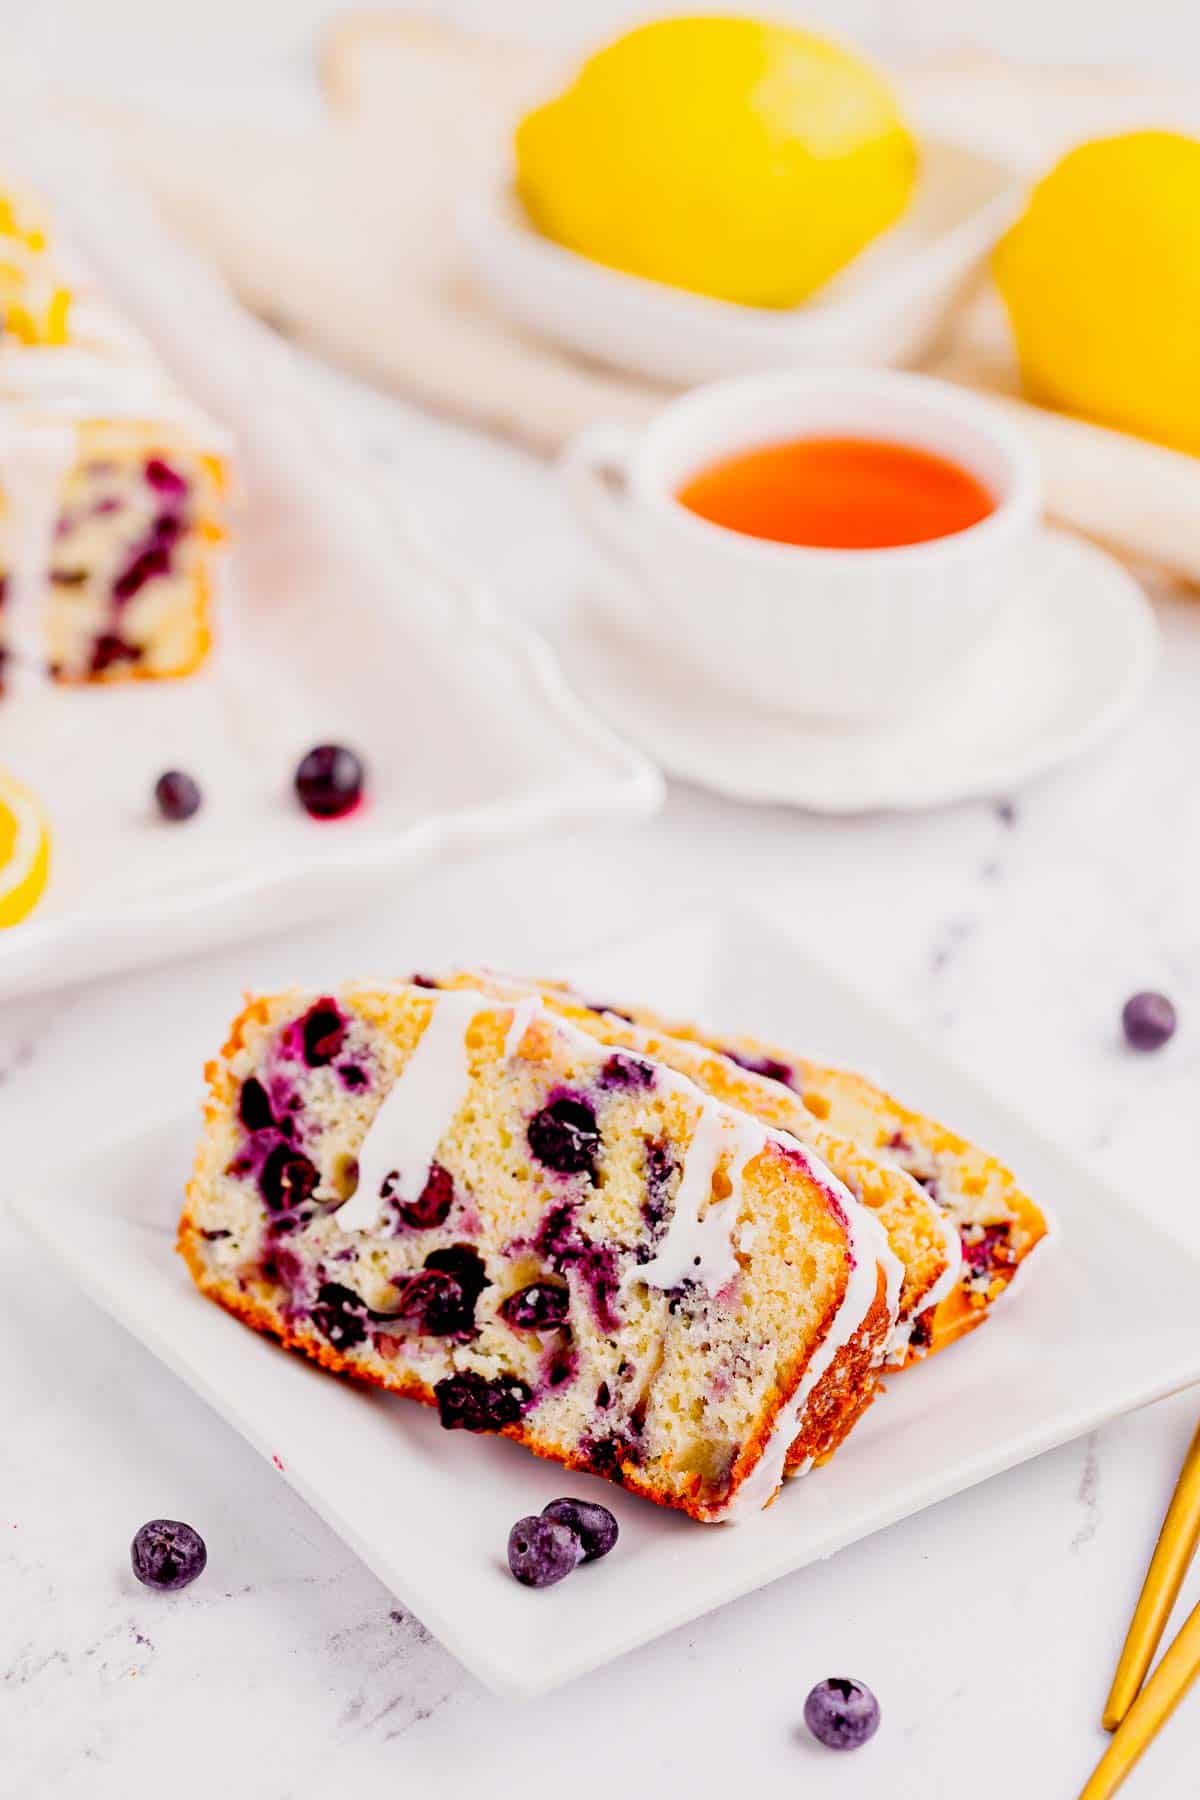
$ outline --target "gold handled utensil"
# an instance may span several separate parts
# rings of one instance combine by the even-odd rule
[[[1196,1606],[1129,1709],[1088,1782],[1082,1790],[1078,1800],[1109,1800],[1200,1672],[1200,1605]],[[1188,1462],[1196,1459],[1196,1444],[1194,1440]]]
[[[1198,1426],[1183,1464],[1127,1634],[1103,1714],[1104,1728],[1115,1731],[1128,1713],[1144,1681],[1200,1537],[1200,1430]]]

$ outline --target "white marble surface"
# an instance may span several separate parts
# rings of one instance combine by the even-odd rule
[[[0,1354],[6,1402],[0,1445],[0,1796],[149,1795],[183,1759],[183,1793],[219,1784],[269,1800],[410,1780],[435,1797],[487,1790],[512,1797],[549,1784],[582,1797],[610,1793],[617,1759],[659,1781],[705,1793],[720,1778],[867,1799],[946,1792],[969,1769],[978,1796],[1069,1794],[1102,1746],[1095,1715],[1162,1507],[1200,1401],[1185,1397],[1123,1422],[788,1580],[529,1709],[497,1702],[465,1675],[251,1451],[4,1225],[0,1227]],[[365,918],[3,1011],[0,1021],[0,1135],[10,1166],[37,1168],[196,1095],[200,1069],[246,982],[311,979],[459,954],[548,966],[575,949],[711,898],[747,891],[788,908],[804,940],[906,1016],[1176,1227],[1197,1205],[1189,1175],[1200,1152],[1197,924],[1200,611],[1165,609],[1168,654],[1146,715],[1102,754],[1025,794],[915,819],[834,823],[736,807],[678,788],[660,821],[438,873]],[[521,457],[334,381],[361,441],[390,465],[439,531],[535,618],[566,602],[584,557],[546,472]],[[798,1730],[802,1697],[815,1677],[848,1669],[876,1686],[887,1720],[874,1746],[851,1760],[818,1756]],[[141,1519],[163,1513],[195,1520],[212,1550],[205,1581],[172,1600],[139,1591],[127,1570],[126,1543]],[[1134,1059],[1117,1044],[1116,1014],[1126,992],[1149,982],[1167,987],[1184,1013],[1180,1039],[1157,1058]],[[1128,1789],[1135,1797],[1191,1795],[1200,1710],[1185,1708]]]
[[[859,1800],[1071,1795],[1104,1745],[1097,1718],[1116,1651],[1200,1398],[1171,1400],[878,1536],[528,1708],[495,1700],[465,1675],[254,1453],[0,1221],[0,1800],[96,1800],[216,1791],[273,1800],[409,1790],[436,1800],[551,1792],[591,1800],[617,1791],[849,1795]],[[316,981],[457,955],[548,966],[574,950],[701,902],[745,892],[787,909],[806,942],[983,1076],[1152,1212],[1200,1242],[1194,1174],[1200,1152],[1200,782],[1200,607],[1163,606],[1167,654],[1145,715],[1102,753],[1025,793],[913,819],[824,822],[777,810],[740,809],[679,787],[659,821],[435,873],[376,911],[300,936],[263,939],[230,953],[0,1011],[0,1139],[8,1182],[199,1094],[200,1069],[246,985],[290,976]],[[315,372],[338,395],[346,424],[449,543],[533,620],[568,604],[586,559],[547,472],[522,456]],[[871,1748],[841,1761],[812,1747],[800,1723],[803,1695],[817,1677],[846,1671],[868,1680],[883,1701],[884,1726]],[[160,1513],[193,1519],[211,1547],[205,1580],[173,1599],[141,1591],[128,1573],[127,1542],[139,1522]],[[1126,1789],[1132,1800],[1181,1800],[1196,1793],[1200,1700],[1175,1718]],[[1159,984],[1175,995],[1185,1021],[1177,1041],[1158,1057],[1134,1059],[1117,1042],[1117,1012],[1128,991]]]

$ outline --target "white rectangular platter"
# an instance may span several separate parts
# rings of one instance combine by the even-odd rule
[[[1198,1262],[968,1079],[758,919],[740,916],[664,930],[568,970],[601,1002],[632,993],[732,1028],[754,1029],[886,1072],[890,1085],[996,1149],[1058,1217],[1063,1235],[1035,1276],[979,1331],[947,1353],[896,1378],[829,1466],[791,1485],[769,1511],[744,1524],[704,1527],[534,1458],[510,1443],[444,1432],[431,1412],[329,1377],[250,1332],[197,1295],[173,1250],[174,1228],[198,1126],[194,1116],[165,1122],[15,1197],[17,1215],[88,1290],[266,1456],[395,1593],[479,1677],[497,1691],[531,1697],[1121,1413],[1200,1380],[1200,1334],[1193,1324]],[[510,1524],[565,1491],[601,1497],[619,1516],[622,1538],[611,1556],[544,1594],[521,1589],[506,1572],[505,1545]]]
[[[277,930],[371,900],[431,858],[556,829],[571,821],[650,811],[662,795],[657,772],[593,720],[567,689],[541,640],[499,611],[426,547],[419,528],[388,513],[366,460],[346,451],[284,344],[239,308],[213,274],[159,229],[149,210],[78,149],[32,175],[48,190],[112,299],[152,343],[184,388],[232,434],[239,491],[218,653],[204,673],[190,680],[36,692],[28,703],[0,702],[0,766],[27,782],[46,802],[55,838],[51,888],[35,915],[0,935],[0,999],[198,950],[248,933]],[[367,762],[369,803],[354,818],[321,826],[305,816],[290,789],[296,763],[309,747],[328,740],[349,743]],[[153,812],[154,779],[171,766],[193,773],[206,793],[203,811],[185,826],[166,826]]]

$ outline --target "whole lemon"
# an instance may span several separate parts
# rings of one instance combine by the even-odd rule
[[[994,273],[1012,321],[1025,387],[1034,400],[1192,452],[1200,452],[1200,141],[1167,131],[1146,130],[1091,142],[1071,151],[1035,188],[1026,211],[994,252]]]
[[[601,263],[680,288],[754,306],[787,307],[807,297],[895,219],[910,198],[917,153],[885,81],[850,52],[808,33],[747,18],[668,18],[636,29],[591,57],[565,92],[526,116],[516,131],[517,185],[529,218],[549,238]]]

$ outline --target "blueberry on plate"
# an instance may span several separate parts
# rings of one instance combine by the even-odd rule
[[[325,819],[342,817],[353,810],[362,798],[365,781],[364,765],[356,753],[343,745],[323,744],[312,748],[301,761],[295,774],[295,788],[301,803],[310,816]]]
[[[1147,1051],[1159,1048],[1173,1036],[1177,1025],[1177,1015],[1174,1005],[1165,995],[1147,990],[1134,995],[1126,1002],[1122,1012],[1122,1022],[1125,1038],[1131,1047],[1140,1051]]]
[[[572,1572],[585,1555],[579,1536],[567,1525],[545,1516],[530,1515],[518,1521],[509,1534],[507,1551],[510,1570],[517,1581],[531,1587],[546,1587],[559,1581]]]
[[[879,1705],[873,1693],[865,1684],[848,1677],[826,1678],[814,1686],[807,1697],[804,1708],[805,1722],[815,1738],[826,1747],[837,1750],[857,1749],[870,1740],[877,1731],[881,1717]]]
[[[132,1540],[130,1553],[133,1573],[146,1586],[165,1591],[174,1591],[187,1586],[203,1572],[207,1561],[205,1542],[191,1526],[181,1521],[158,1519],[142,1525]]]
[[[170,822],[182,822],[191,818],[200,810],[203,798],[201,790],[194,778],[182,771],[170,770],[160,776],[154,790],[157,807],[162,818]]]
[[[595,1560],[607,1554],[616,1544],[619,1533],[618,1523],[612,1512],[601,1504],[564,1496],[553,1501],[543,1508],[542,1517],[556,1520],[575,1532],[581,1544],[584,1562]]]

